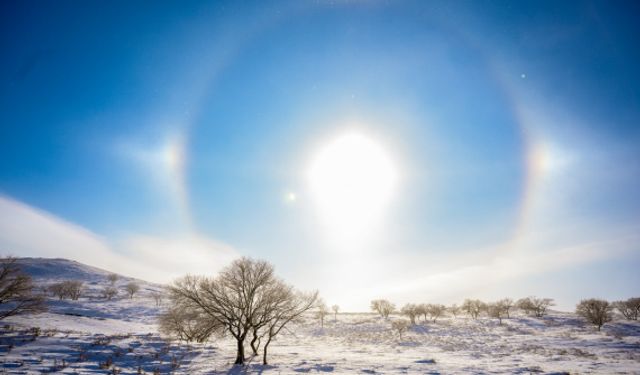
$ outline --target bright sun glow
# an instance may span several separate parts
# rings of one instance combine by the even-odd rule
[[[318,207],[333,239],[341,241],[345,245],[354,246],[371,233],[393,195],[397,179],[397,172],[385,149],[373,140],[359,133],[348,133],[334,140],[322,148],[315,156],[308,171],[310,187]]]

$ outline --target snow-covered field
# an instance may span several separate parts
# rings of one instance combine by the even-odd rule
[[[598,373],[603,374],[640,373],[640,324],[619,319],[604,326],[600,333],[571,313],[552,312],[545,318],[534,318],[517,315],[499,325],[497,321],[487,318],[446,317],[434,323],[421,322],[405,333],[401,339],[391,329],[391,320],[400,318],[392,316],[389,321],[368,313],[348,314],[326,317],[324,330],[311,315],[301,324],[282,334],[270,348],[270,366],[260,366],[260,358],[252,358],[246,366],[234,368],[235,346],[232,341],[223,339],[204,344],[190,344],[172,342],[158,335],[155,319],[161,309],[149,295],[158,285],[145,283],[140,293],[132,299],[123,295],[111,301],[105,301],[94,294],[105,282],[105,274],[86,268],[86,274],[75,277],[92,282],[89,293],[78,301],[52,301],[51,311],[42,314],[7,318],[0,325],[0,371],[15,374],[52,372],[69,373],[175,373],[179,374],[258,373],[286,374],[292,373],[412,373],[421,374],[482,373]],[[62,270],[55,273],[63,279],[70,274]],[[51,279],[45,272],[41,282]]]

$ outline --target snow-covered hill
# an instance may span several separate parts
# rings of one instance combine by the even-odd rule
[[[38,285],[47,285],[56,282],[67,280],[75,280],[83,282],[85,286],[90,288],[103,286],[109,283],[108,276],[115,273],[118,277],[117,285],[123,285],[130,282],[134,282],[140,285],[142,289],[153,290],[158,290],[163,287],[158,284],[152,283],[139,279],[118,275],[117,270],[109,271],[87,265],[71,260],[59,258],[18,258],[17,262],[22,271],[30,275]]]
[[[63,281],[82,281],[82,296],[76,301],[65,299],[61,300],[46,291],[48,309],[46,313],[33,316],[13,317],[9,321],[34,325],[44,328],[51,328],[86,331],[97,333],[120,333],[138,331],[155,332],[157,317],[161,309],[157,304],[153,296],[154,293],[163,291],[164,286],[137,279],[118,275],[118,279],[113,284],[108,278],[113,272],[89,266],[75,261],[64,259],[34,258],[20,258],[16,261],[22,271],[30,275],[39,289],[44,292],[51,284]],[[126,285],[133,282],[141,288],[131,299],[126,291]],[[114,287],[119,293],[110,300],[103,296],[103,290],[108,287]]]

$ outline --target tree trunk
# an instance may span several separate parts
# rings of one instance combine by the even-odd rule
[[[237,356],[235,361],[234,364],[244,364],[244,339],[242,338],[237,338]]]
[[[263,365],[268,365],[267,356],[268,351],[268,347],[271,341],[271,336],[269,336],[269,338],[265,343],[263,349]]]
[[[252,349],[254,355],[258,355],[259,343],[259,341],[256,346],[256,342],[258,341],[258,334],[257,330],[254,330],[253,333],[253,337],[250,343],[250,345]]]

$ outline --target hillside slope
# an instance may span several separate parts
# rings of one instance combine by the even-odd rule
[[[47,328],[105,333],[143,331],[155,332],[156,321],[161,308],[153,297],[156,292],[163,292],[164,286],[120,275],[113,285],[108,279],[112,272],[67,259],[31,258],[18,258],[17,263],[22,271],[32,276],[36,285],[46,296],[48,312],[34,316],[12,317],[9,321]],[[61,300],[46,291],[51,284],[67,280],[81,281],[83,284],[81,297],[76,301],[68,299]],[[141,288],[131,299],[125,289],[126,285],[132,282]],[[116,288],[118,294],[110,300],[104,297],[103,292],[108,287]]]

